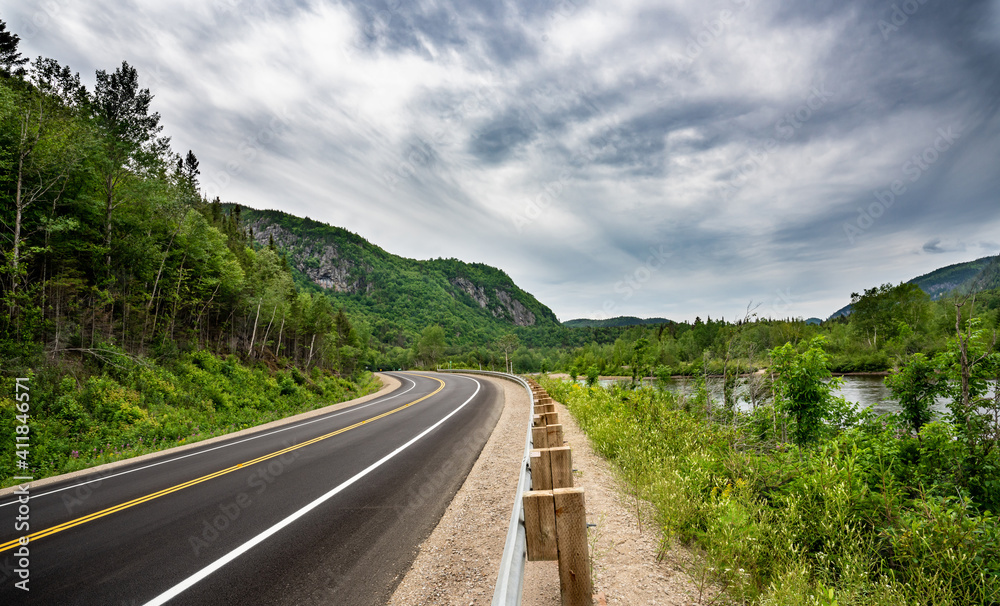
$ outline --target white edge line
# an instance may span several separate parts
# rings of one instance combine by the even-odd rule
[[[278,532],[376,469],[434,430],[467,405],[480,391],[481,385],[477,379],[470,379],[477,383],[476,391],[463,403],[444,417],[401,446],[344,482],[290,515],[242,545],[146,603],[144,606],[161,606],[234,560],[271,536]]]
[[[289,425],[270,432],[258,434],[236,441],[172,458],[167,459],[143,466],[104,476],[96,477],[92,479],[45,492],[37,494],[31,494],[29,499],[34,499],[60,492],[95,482],[101,482],[105,480],[187,458],[243,443],[332,418],[368,407],[404,395],[415,388],[416,383],[407,377],[400,377],[412,383],[410,388],[397,394],[386,396],[361,405],[352,406],[345,410],[322,416],[301,423]],[[19,503],[16,499],[0,505],[2,507]]]

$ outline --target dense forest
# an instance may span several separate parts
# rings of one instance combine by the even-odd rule
[[[199,161],[192,151],[179,155],[170,148],[148,89],[140,88],[138,72],[125,61],[112,71],[97,71],[95,88],[88,91],[77,74],[52,59],[26,60],[18,50],[19,39],[0,22],[0,216],[3,227],[3,262],[0,271],[0,412],[14,415],[15,378],[25,378],[32,383],[32,430],[36,446],[29,470],[38,477],[266,421],[374,389],[375,384],[364,368],[368,341],[363,324],[356,326],[324,295],[297,287],[287,261],[275,248],[255,244],[241,218],[241,208],[203,199],[199,192]],[[12,432],[0,436],[3,483],[15,468]]]

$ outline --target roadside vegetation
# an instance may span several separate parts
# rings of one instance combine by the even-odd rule
[[[1000,506],[1000,397],[987,381],[1000,375],[1000,359],[993,330],[984,330],[980,321],[952,317],[952,336],[937,355],[911,354],[885,381],[903,410],[890,416],[858,411],[835,395],[825,337],[781,345],[765,352],[771,372],[764,382],[749,390],[759,394],[748,409],[726,401],[712,401],[703,384],[690,398],[656,387],[625,383],[604,388],[542,377],[540,383],[572,412],[598,451],[615,464],[628,494],[651,503],[665,548],[676,539],[694,548],[704,565],[688,572],[725,588],[724,597],[733,603],[780,605],[983,605],[1000,603],[1000,527],[995,516]],[[935,420],[929,410],[935,395],[950,396],[949,413]],[[735,381],[760,381],[759,377],[743,377]]]

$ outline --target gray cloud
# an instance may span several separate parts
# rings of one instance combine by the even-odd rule
[[[77,69],[92,84],[94,69],[114,69],[124,58],[138,67],[178,151],[193,149],[202,161],[202,185],[227,200],[284,210],[348,228],[392,252],[416,258],[451,256],[499,266],[563,318],[609,313],[678,318],[737,316],[753,298],[772,316],[825,316],[845,303],[853,290],[907,279],[947,264],[998,253],[996,191],[1000,191],[1000,7],[995,0],[915,3],[913,14],[895,13],[895,1],[685,0],[634,3],[351,0],[219,0],[208,4],[185,0],[167,5],[54,1],[41,7],[4,1],[0,14],[23,39],[26,54],[50,56]],[[653,270],[647,265],[652,251],[663,257]]]

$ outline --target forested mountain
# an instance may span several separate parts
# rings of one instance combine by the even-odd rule
[[[342,307],[353,317],[363,318],[373,329],[373,335],[379,342],[403,345],[424,328],[435,324],[443,327],[450,340],[456,343],[485,343],[517,327],[549,327],[559,325],[554,313],[516,285],[504,271],[483,264],[462,262],[456,259],[414,260],[395,255],[342,228],[272,210],[259,211],[243,208],[241,220],[259,247],[270,247],[285,255],[298,283],[304,287],[328,295],[335,306]]]
[[[915,284],[930,296],[931,300],[937,300],[956,290],[967,290],[973,287],[982,290],[986,290],[1000,287],[1000,256],[985,257],[972,261],[946,266],[907,281],[908,284]],[[853,307],[849,304],[833,313],[828,319],[832,319],[849,315]]]
[[[940,299],[956,289],[964,289],[970,287],[974,282],[978,281],[983,272],[991,263],[995,264],[1000,257],[984,257],[973,261],[950,265],[917,277],[907,282],[916,284],[934,300]],[[985,288],[992,288],[992,286],[985,286]]]
[[[564,322],[563,325],[570,328],[593,327],[599,328],[665,324],[672,322],[665,318],[641,318],[630,316],[620,316],[618,317],[601,320],[587,319],[575,319]]]

